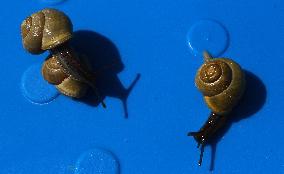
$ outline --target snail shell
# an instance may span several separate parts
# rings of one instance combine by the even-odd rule
[[[43,63],[42,70],[42,74],[45,80],[54,85],[58,85],[68,77],[68,76],[62,69],[59,63],[55,57],[53,56],[51,57],[50,57]]]
[[[79,98],[83,97],[85,94],[87,90],[88,86],[84,83],[74,79],[71,75],[66,74],[61,67],[56,57],[52,56],[47,59],[44,63],[42,67],[42,74],[45,80],[46,80],[50,83],[56,85],[56,87],[61,93],[70,97]]]
[[[245,79],[244,74],[241,68],[237,63],[230,59],[226,58],[213,58],[206,60],[204,64],[200,67],[196,75],[195,82],[198,89],[203,93],[205,101],[209,108],[215,113],[220,115],[224,115],[228,114],[239,101],[242,96],[244,92],[245,86]]]
[[[73,29],[72,24],[70,20],[67,15],[60,11],[53,9],[45,9],[35,13],[28,17],[22,22],[21,27],[22,41],[24,48],[33,54],[40,54],[46,50],[51,49],[69,40],[72,36]]]

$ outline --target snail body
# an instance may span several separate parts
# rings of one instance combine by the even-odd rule
[[[97,90],[95,82],[96,79],[94,73],[79,60],[78,56],[68,43],[72,39],[73,31],[73,26],[69,17],[62,12],[54,9],[44,9],[33,14],[22,22],[21,27],[22,42],[25,49],[32,54],[40,54],[47,50],[50,52],[50,55],[43,64],[42,69],[42,74],[45,80],[54,85],[61,93],[70,97],[79,98],[83,97],[88,87],[92,88],[100,100],[101,100]],[[104,108],[105,106],[104,101],[101,101]]]
[[[189,132],[187,136],[193,136],[197,142],[199,148],[201,144],[201,152],[200,156],[199,165],[201,165],[202,161],[203,153],[205,144],[209,141],[210,138],[214,136],[217,131],[225,125],[230,113],[240,100],[245,90],[245,78],[244,73],[241,68],[237,63],[230,59],[226,58],[212,58],[208,52],[204,52],[204,56],[205,62],[198,70],[196,75],[195,80],[196,87],[200,90],[204,97],[205,102],[211,111],[210,117],[208,119],[201,129],[197,132]]]

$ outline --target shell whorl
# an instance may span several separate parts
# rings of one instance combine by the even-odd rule
[[[237,63],[230,59],[224,58],[215,58],[207,61],[200,67],[197,73],[195,80],[196,85],[199,90],[203,93],[205,101],[208,106],[213,112],[217,114],[224,115],[228,114],[238,102],[243,94],[245,86],[245,81],[244,74],[241,69],[241,68]]]
[[[197,88],[202,92],[204,96],[213,96],[218,94],[225,90],[230,85],[232,78],[232,72],[231,68],[227,65],[227,63],[221,60],[216,60],[212,61],[209,61],[202,65],[198,72],[196,76],[196,80],[195,80]]]
[[[22,22],[21,27],[22,40],[24,48],[33,54],[39,54],[47,50],[55,47],[67,41],[72,37],[73,29],[72,24],[69,18],[64,13],[54,9],[44,9],[35,13],[28,17]]]

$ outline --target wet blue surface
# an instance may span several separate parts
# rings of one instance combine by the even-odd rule
[[[225,28],[220,24],[217,22],[213,20],[201,20],[193,25],[190,29],[187,35],[188,46],[192,52],[193,55],[200,57],[202,57],[204,50],[207,50],[213,56],[218,56],[225,51],[229,44],[229,35]]]
[[[59,92],[54,86],[50,85],[48,85],[48,82],[44,80],[44,79],[41,72],[41,64],[36,64],[27,69],[27,71],[23,73],[21,84],[22,91],[24,96],[33,103],[38,104],[47,104],[54,100],[55,98],[59,96]]]
[[[89,151],[82,154],[76,163],[75,172],[75,174],[91,174],[89,173],[96,174],[118,174],[119,172],[119,165],[117,160],[112,153],[102,149],[93,149]]]
[[[74,174],[78,173],[93,174],[97,171],[102,173],[143,174],[185,174],[189,173],[248,174],[284,173],[284,137],[283,133],[284,119],[282,112],[284,92],[283,60],[284,24],[284,2],[279,0],[262,1],[226,0],[217,1],[171,0],[118,1],[112,0],[84,0],[80,1],[68,0],[58,3],[47,3],[42,0],[28,1],[3,1],[0,13],[1,50],[0,89],[1,98],[0,107],[0,173],[19,174]],[[48,53],[37,55],[28,54],[22,47],[19,27],[27,15],[47,7],[57,8],[67,13],[73,21],[75,34],[73,45],[81,54],[86,56],[93,67],[98,70],[106,65],[113,64],[117,65],[98,76],[98,85],[108,107],[104,109],[94,101],[94,97],[90,91],[83,100],[76,100],[60,95],[47,104],[39,105],[32,102],[23,94],[23,82],[32,96],[41,99],[42,89],[47,89],[44,97],[49,96],[53,87],[40,80],[38,74],[28,73],[32,66],[42,64]],[[194,84],[194,78],[196,71],[202,63],[203,59],[198,53],[204,46],[217,55],[231,58],[240,64],[246,72],[247,88],[244,99],[232,114],[232,118],[225,129],[206,147],[202,167],[197,166],[199,151],[194,140],[186,136],[188,131],[197,131],[205,121],[210,112]],[[209,33],[213,37],[195,37],[193,44],[197,52],[196,56],[189,46],[189,34],[195,26],[206,20],[214,21],[226,31],[226,35],[222,35],[222,30],[211,28],[211,24],[193,31],[199,33]],[[78,162],[87,154],[86,160],[79,166]],[[96,155],[88,157],[95,150]],[[30,84],[22,78],[31,80]],[[226,42],[222,36],[228,37]],[[40,83],[37,89],[36,83]]]

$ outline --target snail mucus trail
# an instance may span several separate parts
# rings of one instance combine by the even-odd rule
[[[203,54],[205,63],[201,66],[197,72],[195,79],[195,83],[197,87],[202,93],[204,97],[205,102],[210,109],[211,113],[208,119],[198,132],[189,132],[187,136],[193,136],[198,144],[197,148],[200,148],[200,158],[198,164],[201,167],[204,151],[204,147],[209,140],[215,135],[217,131],[225,125],[230,115],[229,115],[233,108],[237,105],[243,94],[245,89],[245,77],[243,72],[241,68],[237,63],[230,59],[226,58],[213,58],[206,50]]]
[[[31,15],[24,20],[21,25],[21,29],[22,41],[24,48],[32,54],[40,54],[49,49],[50,54],[43,64],[42,69],[42,74],[45,80],[46,80],[51,84],[55,85],[60,92],[70,97],[79,98],[84,95],[88,86],[92,88],[101,102],[103,107],[106,107],[99,94],[95,83],[96,77],[94,72],[90,71],[88,67],[83,64],[78,58],[78,56],[68,43],[73,38],[73,26],[71,21],[67,15],[60,11],[55,9],[46,8]]]

